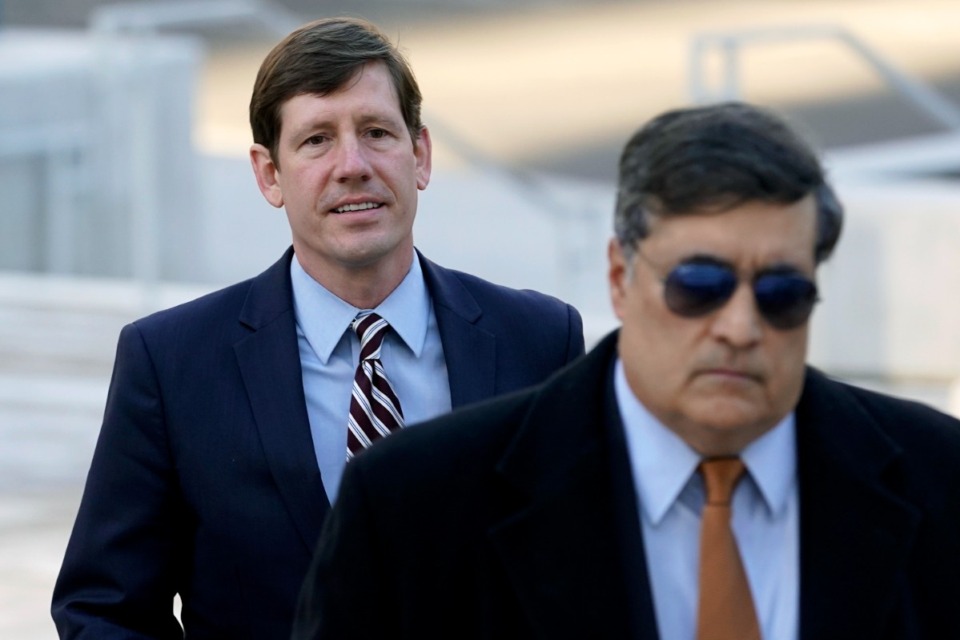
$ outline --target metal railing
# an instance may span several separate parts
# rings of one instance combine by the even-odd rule
[[[114,34],[134,34],[155,32],[161,29],[171,29],[217,25],[234,22],[244,22],[262,26],[277,35],[284,36],[298,26],[301,21],[283,7],[273,3],[259,0],[209,0],[204,2],[184,1],[147,4],[141,3],[124,3],[100,6],[92,12],[88,24],[91,31]]]
[[[933,120],[951,130],[960,130],[960,109],[927,85],[898,69],[847,29],[833,25],[808,25],[806,26],[767,28],[705,33],[694,36],[690,50],[689,91],[692,102],[699,103],[737,99],[741,94],[741,79],[739,58],[743,49],[749,46],[770,45],[793,41],[826,39],[835,41],[845,46],[869,65],[883,81]],[[707,67],[713,54],[721,58],[721,79],[713,90],[708,82]]]
[[[160,191],[164,187],[159,184],[159,159],[154,151],[160,147],[155,122],[160,102],[154,84],[147,78],[128,78],[120,84],[117,69],[119,50],[128,58],[138,53],[137,40],[146,40],[164,30],[211,27],[240,23],[263,27],[272,35],[285,36],[301,22],[284,8],[273,3],[256,0],[211,0],[200,2],[185,0],[152,4],[126,3],[100,6],[92,11],[88,23],[89,32],[94,36],[102,61],[100,68],[104,75],[102,87],[113,96],[107,96],[106,104],[128,106],[131,123],[129,134],[130,224],[131,269],[133,277],[143,284],[145,299],[153,298],[162,270]],[[118,46],[122,40],[127,46]]]

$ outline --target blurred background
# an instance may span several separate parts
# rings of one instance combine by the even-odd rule
[[[119,327],[142,315],[258,273],[278,258],[290,241],[284,215],[262,201],[245,156],[251,141],[246,117],[250,90],[261,59],[275,42],[304,20],[345,13],[373,19],[396,41],[411,61],[424,95],[424,115],[436,145],[432,183],[422,197],[415,234],[418,246],[434,260],[508,285],[541,289],[575,303],[585,317],[588,345],[614,326],[605,283],[605,244],[610,234],[617,158],[622,144],[645,120],[667,108],[736,97],[779,108],[818,145],[849,215],[838,252],[820,273],[824,300],[814,317],[811,361],[833,375],[960,412],[960,152],[960,4],[952,0],[337,0],[205,0],[110,3],[93,0],[0,0],[0,638],[55,638],[47,607],[97,435]]]

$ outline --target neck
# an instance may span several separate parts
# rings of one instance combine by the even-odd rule
[[[737,457],[751,444],[774,428],[780,421],[767,425],[744,425],[740,427],[724,429],[686,428],[668,425],[668,427],[680,436],[692,449],[705,458]]]

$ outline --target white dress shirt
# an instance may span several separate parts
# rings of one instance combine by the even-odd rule
[[[295,257],[291,262],[291,273],[302,376],[313,443],[325,490],[331,503],[335,501],[346,460],[347,427],[352,385],[360,354],[359,339],[349,325],[361,310],[340,299],[309,276]],[[447,369],[432,301],[427,290],[419,260],[415,255],[410,269],[404,279],[374,311],[387,321],[393,329],[383,339],[381,358],[385,371],[399,399],[407,426],[450,411],[451,401]]]
[[[626,380],[621,361],[616,362],[614,388],[624,428],[638,502],[648,574],[660,636],[663,640],[695,640],[698,590],[700,515],[705,495],[702,477],[695,471],[701,459],[680,437],[656,419],[634,396]],[[797,640],[799,627],[799,572],[798,495],[796,473],[795,420],[792,413],[771,430],[749,445],[740,455],[749,473],[737,484],[732,505],[732,526],[754,599],[763,638],[770,640]]]

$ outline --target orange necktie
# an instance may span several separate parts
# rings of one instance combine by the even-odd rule
[[[761,640],[759,625],[748,583],[731,527],[731,501],[734,488],[745,471],[742,461],[734,456],[704,460],[699,467],[706,486],[706,500],[702,512],[700,554],[697,640]]]

